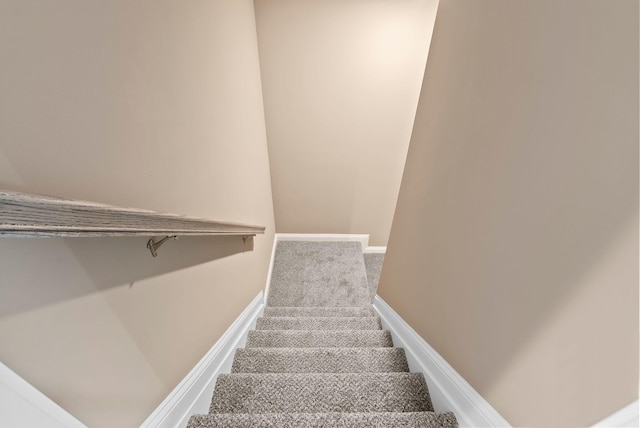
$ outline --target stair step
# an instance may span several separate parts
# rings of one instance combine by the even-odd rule
[[[409,371],[404,349],[400,348],[288,348],[281,349],[275,348],[252,348],[250,349],[240,349],[236,351],[232,368],[232,373],[358,373],[405,372]]]
[[[249,331],[245,348],[318,348],[373,347],[393,347],[391,335],[389,331],[377,330],[344,330],[340,331],[320,330],[261,330],[259,331]]]
[[[379,317],[262,317],[257,320],[256,330],[381,330],[381,323]]]
[[[368,413],[273,413],[253,414],[243,413],[229,414],[231,413],[200,415],[192,416],[187,428],[295,428],[299,427],[314,428],[391,428],[399,427],[408,428],[454,428],[458,426],[455,416],[451,413],[417,412],[372,412]]]
[[[375,311],[370,307],[265,307],[263,316],[268,317],[368,317],[375,316]]]
[[[375,373],[353,374],[225,374],[218,376],[209,413],[239,413],[322,412],[410,412],[433,411],[424,377],[419,373]]]

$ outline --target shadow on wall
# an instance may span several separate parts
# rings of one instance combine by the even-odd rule
[[[0,282],[0,319],[56,303],[126,284],[133,288],[138,281],[253,250],[253,238],[244,242],[241,236],[209,236],[195,237],[189,236],[166,242],[158,251],[158,257],[153,258],[146,247],[147,237],[63,238],[14,238],[0,239],[0,269],[3,273]]]

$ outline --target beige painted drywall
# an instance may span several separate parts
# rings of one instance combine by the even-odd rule
[[[589,426],[638,398],[638,3],[634,1],[598,1],[448,0],[440,4],[418,110],[378,293],[514,426]]]
[[[191,237],[165,243],[154,260],[145,248],[146,238],[0,239],[0,360],[86,424],[93,427],[137,427],[192,368],[264,286],[273,239],[274,224],[253,2],[249,0],[189,1],[73,1],[0,1],[0,188],[87,200],[267,226],[267,233],[245,246],[241,238]]]
[[[386,245],[403,170],[438,0],[316,0],[308,1],[286,0],[255,0],[256,16],[277,232],[308,233],[369,233],[371,245]]]

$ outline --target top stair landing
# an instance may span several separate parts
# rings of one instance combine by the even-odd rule
[[[371,300],[361,246],[359,242],[321,242],[299,241],[281,241],[277,244],[267,304],[268,307],[369,307]]]

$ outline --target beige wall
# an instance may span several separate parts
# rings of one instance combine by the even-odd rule
[[[309,1],[287,0],[255,0],[256,15],[276,221],[277,232],[354,233],[370,233],[370,245],[386,245],[403,170],[438,0],[317,0]]]
[[[138,426],[190,370],[264,286],[274,232],[274,225],[253,2],[249,0],[135,1],[80,1],[4,0],[0,4],[0,188],[88,200],[267,226],[267,235],[256,237],[253,251],[238,238],[184,238],[164,244],[155,260],[147,252],[144,238],[0,240],[0,360],[89,426],[121,427]]]
[[[450,0],[441,2],[382,277],[378,293],[514,426],[588,426],[638,398],[638,3],[634,1],[599,1]]]

